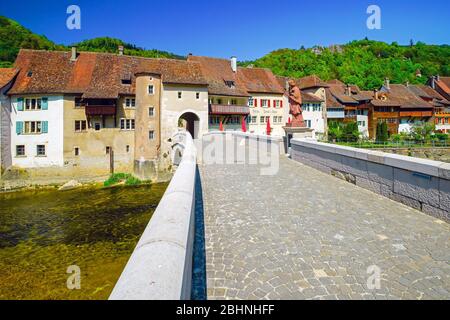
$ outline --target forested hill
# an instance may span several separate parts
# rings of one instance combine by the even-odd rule
[[[282,49],[274,51],[261,58],[254,61],[247,61],[240,64],[258,67],[270,68],[275,74],[296,78],[316,74],[324,80],[339,79],[345,83],[355,84],[364,89],[371,90],[378,87],[382,84],[385,77],[389,77],[393,83],[404,83],[408,81],[412,83],[425,83],[430,75],[450,76],[450,45],[427,45],[420,42],[406,46],[401,46],[396,43],[389,44],[367,40],[361,41],[354,41],[346,45],[327,48],[316,47],[311,49]],[[421,70],[422,77],[416,77],[416,70]]]
[[[346,45],[327,48],[315,47],[311,49],[281,49],[274,51],[259,59],[240,63],[240,65],[252,65],[271,69],[275,74],[297,78],[315,74],[324,80],[339,79],[344,82],[358,85],[363,89],[371,90],[378,87],[382,84],[385,77],[389,77],[393,83],[425,83],[430,75],[450,76],[450,45],[427,45],[420,42],[406,46],[401,46],[396,43],[388,44],[381,42],[363,40],[352,42]],[[20,48],[51,50],[69,50],[70,46],[58,45],[43,36],[35,34],[18,23],[8,18],[0,16],[0,67],[8,67],[12,65]],[[123,52],[127,55],[181,59],[185,57],[164,51],[143,49],[116,39],[105,37],[88,40],[74,44],[81,51],[88,51],[117,53],[119,44],[125,47]],[[416,70],[421,70],[422,77],[416,77]]]
[[[35,34],[15,21],[0,15],[0,67],[8,67],[13,65],[20,48],[30,49],[51,50],[69,50],[70,46],[59,45],[55,43],[43,36]],[[124,42],[118,39],[106,38],[97,38],[74,44],[79,50],[84,51],[106,52],[117,53],[119,44],[125,47],[124,54],[131,55],[147,57],[154,57],[167,58],[182,59],[183,57],[165,51],[153,50],[146,50]]]

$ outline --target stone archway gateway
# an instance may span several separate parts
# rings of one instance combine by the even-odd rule
[[[195,113],[191,112],[184,112],[179,118],[178,122],[178,126],[186,129],[191,135],[193,139],[197,139],[199,134],[200,124],[200,119]]]

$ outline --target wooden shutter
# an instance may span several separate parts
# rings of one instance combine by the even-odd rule
[[[257,99],[254,99],[254,107],[255,107],[259,106],[257,104]]]
[[[48,110],[48,99],[47,97],[43,97],[41,100],[41,110]]]
[[[23,133],[23,122],[19,121],[17,121],[16,124],[16,134],[19,135]]]
[[[283,108],[283,100],[280,100],[280,108]]]
[[[42,133],[48,133],[48,121],[42,121]]]
[[[269,99],[267,101],[268,105],[267,105],[269,109],[271,106],[271,100]]]
[[[17,110],[19,111],[23,111],[24,109],[24,99],[22,98],[18,98],[17,101],[18,102],[17,105]]]

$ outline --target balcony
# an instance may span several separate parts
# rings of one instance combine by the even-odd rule
[[[228,105],[214,104],[210,104],[209,107],[209,113],[212,115],[249,115],[250,113],[250,109],[248,106],[244,105]]]
[[[327,111],[327,118],[332,119],[344,119],[345,117],[344,110],[340,111]]]
[[[85,112],[87,116],[114,116],[116,113],[116,106],[114,105],[87,105],[85,108]]]

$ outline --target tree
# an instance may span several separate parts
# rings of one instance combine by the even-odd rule
[[[339,141],[342,139],[344,132],[341,123],[336,121],[330,121],[328,125],[328,137],[329,141],[334,142]]]
[[[376,135],[376,142],[387,142],[389,137],[387,122],[380,122],[377,124]]]

